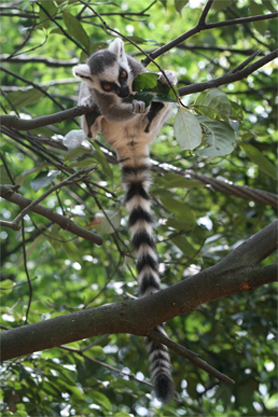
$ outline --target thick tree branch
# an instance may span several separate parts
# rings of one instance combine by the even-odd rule
[[[277,242],[278,220],[263,229],[250,238],[217,264],[167,289],[146,297],[137,300],[125,301],[92,309],[90,309],[13,329],[2,333],[2,360],[6,360],[36,351],[50,348],[85,338],[104,334],[127,333],[138,335],[148,335],[155,326],[176,316],[194,311],[201,304],[240,292],[248,291],[254,288],[277,280],[277,269],[275,265],[267,266],[259,269],[255,268],[263,259],[276,250]]]
[[[200,83],[192,84],[188,86],[180,88],[178,90],[180,95],[183,96],[194,93],[203,91],[210,88],[213,88],[232,83],[236,81],[239,81],[247,77],[254,72],[268,63],[277,58],[278,54],[278,48],[249,66],[235,72],[232,71],[222,76],[212,80]]]
[[[270,13],[265,15],[261,15],[245,17],[224,21],[220,22],[216,22],[207,24],[202,16],[199,21],[195,27],[189,30],[177,38],[164,45],[151,54],[141,62],[146,66],[151,62],[150,58],[155,59],[171,49],[177,46],[194,35],[205,30],[221,27],[228,26],[245,23],[249,23],[255,21],[272,19],[278,17],[278,12]],[[209,1],[204,10],[207,8]]]

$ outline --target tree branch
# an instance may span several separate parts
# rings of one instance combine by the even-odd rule
[[[176,316],[194,311],[201,304],[240,292],[248,291],[254,288],[277,280],[277,269],[275,265],[268,266],[258,269],[254,267],[276,249],[277,243],[278,220],[263,229],[234,250],[219,263],[167,289],[137,300],[125,301],[79,312],[16,328],[1,334],[2,342],[2,360],[6,360],[36,351],[50,348],[85,338],[106,334],[125,333],[146,336],[155,326]]]
[[[55,223],[59,224],[63,229],[68,231],[83,238],[100,246],[101,246],[103,242],[103,238],[100,236],[77,225],[68,218],[56,213],[51,209],[38,204],[32,208],[33,213],[34,212],[41,215]],[[33,201],[22,196],[14,191],[14,187],[10,185],[0,185],[0,197],[4,198],[9,201],[22,207],[28,207]],[[5,225],[2,223],[3,227]],[[7,223],[11,224],[10,222]]]

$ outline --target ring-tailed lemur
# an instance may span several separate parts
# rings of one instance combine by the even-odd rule
[[[171,110],[171,103],[153,101],[147,108],[144,102],[133,99],[132,82],[137,75],[146,71],[142,64],[125,53],[123,41],[117,37],[110,45],[108,49],[95,52],[91,55],[86,64],[81,64],[73,67],[73,74],[82,80],[78,104],[91,107],[93,111],[82,116],[82,127],[87,137],[94,139],[97,133],[101,133],[109,144],[116,150],[123,175],[123,184],[126,191],[125,203],[129,214],[129,226],[131,230],[132,240],[137,253],[137,266],[140,296],[144,296],[160,290],[160,282],[158,268],[158,258],[152,228],[153,222],[150,208],[151,202],[148,193],[150,182],[149,170],[150,166],[149,145],[155,138]],[[167,347],[148,339],[147,341],[151,376],[153,381],[157,398],[164,402],[168,401],[172,395],[173,385],[171,377],[171,365]],[[175,76],[170,70],[165,73],[172,84],[176,84],[177,80]],[[157,80],[163,84],[169,85],[162,73]],[[166,335],[163,324],[154,329],[160,333]]]

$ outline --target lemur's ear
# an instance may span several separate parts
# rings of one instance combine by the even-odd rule
[[[124,54],[125,56],[124,47],[124,43],[120,38],[116,38],[116,39],[112,41],[108,49],[111,52],[117,55],[118,57],[123,58]]]
[[[87,79],[92,80],[91,72],[90,71],[90,67],[86,64],[80,64],[74,67],[73,68],[73,75],[78,78],[85,79],[85,80]]]

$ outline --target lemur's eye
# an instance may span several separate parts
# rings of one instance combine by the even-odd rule
[[[111,89],[111,85],[109,83],[105,83],[103,86],[103,89],[107,91],[110,91]]]
[[[122,78],[126,78],[127,76],[127,72],[123,70],[122,72],[121,70],[120,77]]]

